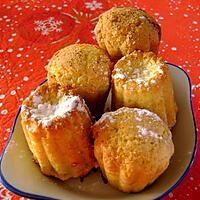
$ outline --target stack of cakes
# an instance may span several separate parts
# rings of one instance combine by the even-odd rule
[[[94,30],[96,35],[98,46],[87,44],[75,44],[65,47],[54,54],[47,67],[47,82],[35,90],[23,103],[21,113],[23,130],[29,147],[36,161],[45,175],[54,176],[62,180],[66,180],[73,177],[85,176],[94,167],[100,167],[103,174],[111,185],[125,192],[136,192],[140,191],[150,184],[165,171],[174,152],[174,147],[170,130],[176,123],[177,107],[174,98],[174,94],[167,64],[157,55],[161,34],[160,25],[142,9],[115,7],[102,14]],[[112,94],[112,112],[103,113],[106,100],[110,89]],[[100,119],[95,122],[93,116]]]

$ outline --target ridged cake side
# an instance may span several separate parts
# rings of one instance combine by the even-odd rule
[[[158,57],[152,52],[144,52],[136,51],[119,60],[114,67],[112,74],[112,106],[113,110],[117,109],[124,106],[129,107],[145,108],[157,114],[167,123],[170,128],[174,126],[176,121],[177,106],[175,101],[173,88],[169,73],[168,67],[162,59]]]
[[[72,177],[77,177],[86,175],[95,165],[95,161],[91,142],[90,133],[92,123],[89,111],[83,99],[77,96],[61,94],[59,94],[59,90],[50,88],[46,84],[41,86],[24,101],[22,107],[21,116],[22,120],[21,121],[25,136],[30,149],[33,154],[35,160],[39,165],[43,173],[50,176],[54,176],[62,180],[66,180]]]
[[[117,110],[117,111],[105,113],[94,125],[92,129],[93,136],[95,140],[94,149],[95,156],[105,177],[107,178],[109,183],[114,187],[125,192],[138,192],[144,189],[148,185],[152,183],[165,171],[169,164],[170,159],[174,152],[174,147],[171,133],[167,126],[156,114],[144,109],[130,108],[123,107]]]

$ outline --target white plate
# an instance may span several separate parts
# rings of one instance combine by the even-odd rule
[[[140,193],[130,194],[123,193],[116,190],[109,186],[109,184],[104,184],[102,180],[99,172],[93,173],[86,177],[82,183],[81,183],[79,179],[73,179],[63,182],[56,179],[45,176],[41,173],[38,165],[33,162],[32,157],[25,140],[20,121],[19,110],[14,123],[10,140],[2,156],[0,167],[0,173],[2,182],[8,189],[17,194],[23,196],[41,199],[71,199],[75,200],[80,199],[121,199],[125,200],[130,199],[139,200],[146,199],[153,199],[160,198],[167,194],[171,191],[181,182],[191,166],[195,156],[197,136],[191,102],[191,85],[187,74],[181,69],[176,66],[169,64],[172,79],[179,111],[176,126],[172,129],[175,148],[175,153],[166,172],[158,178],[158,180]]]

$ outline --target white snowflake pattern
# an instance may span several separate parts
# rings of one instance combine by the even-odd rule
[[[58,26],[64,23],[60,20],[58,20],[56,21],[54,17],[50,17],[46,20],[37,20],[33,22],[37,25],[34,29],[36,31],[41,31],[42,36],[43,35],[47,35],[51,32],[55,31],[57,32],[61,32],[62,30],[62,28]]]
[[[100,10],[102,7],[102,3],[98,2],[94,0],[95,1],[89,2],[85,2],[85,4],[86,8],[87,8],[91,10],[95,10],[99,8]]]

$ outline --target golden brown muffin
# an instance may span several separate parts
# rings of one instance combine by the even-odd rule
[[[91,110],[92,114],[100,114],[103,110],[106,99],[109,91],[110,85],[110,80],[112,65],[110,60],[107,54],[101,49],[96,46],[88,44],[75,44],[66,47],[60,50],[54,54],[49,63],[47,67],[48,75],[48,79],[49,85],[56,83],[66,90],[72,90],[73,92],[78,94],[85,99],[87,104]]]
[[[130,108],[123,107],[114,112],[110,112],[103,114],[99,121],[96,122],[92,128],[94,138],[95,138],[94,150],[95,156],[105,177],[107,178],[109,183],[113,186],[124,192],[139,192],[154,181],[165,171],[169,164],[169,161],[174,152],[174,146],[172,140],[171,133],[167,126],[156,114],[144,109]]]
[[[157,114],[167,123],[170,128],[174,126],[176,121],[177,106],[174,97],[173,87],[170,78],[168,66],[162,59],[151,52],[146,52],[134,51],[134,52],[120,59],[116,64],[113,71],[112,76],[112,107],[114,110],[124,106],[129,107],[145,108]]]
[[[90,134],[92,122],[91,120],[89,111],[83,99],[78,96],[66,95],[56,87],[49,87],[46,83],[38,88],[27,98],[25,100],[22,105],[21,116],[22,120],[21,121],[23,130],[29,147],[37,163],[39,163],[41,170],[45,175],[54,176],[62,180],[66,180],[72,177],[84,176],[94,167],[95,161],[93,153],[93,149],[90,140]]]
[[[96,36],[97,42],[101,48],[107,50],[111,58],[115,59],[130,53],[135,50],[150,51],[157,53],[161,36],[161,29],[157,22],[143,10],[135,8],[129,7],[115,7],[105,12],[99,16],[99,20],[94,30]]]

